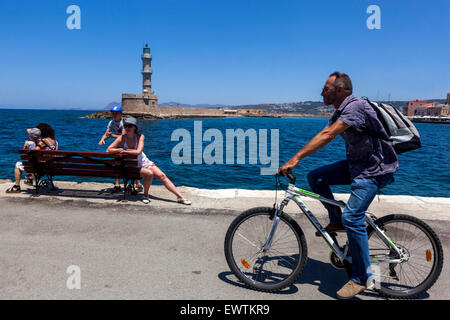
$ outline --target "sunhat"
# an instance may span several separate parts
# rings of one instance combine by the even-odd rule
[[[113,112],[119,112],[123,113],[123,111],[120,105],[115,105],[117,106],[113,106],[110,111]]]
[[[39,138],[41,136],[41,132],[39,128],[29,128],[31,129],[27,129],[28,134],[32,137]]]
[[[128,124],[134,125],[135,126],[137,130],[136,129],[136,133],[141,131],[141,126],[137,124],[137,120],[135,118],[131,117],[128,118],[123,121],[124,126],[126,126]]]

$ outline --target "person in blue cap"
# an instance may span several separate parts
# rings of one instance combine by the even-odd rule
[[[98,143],[98,146],[105,145],[105,140],[111,137],[116,139],[126,133],[124,126],[122,117],[123,111],[120,105],[114,105],[110,110],[113,119],[108,123],[106,130],[104,134]],[[120,192],[121,190],[120,183],[120,179],[116,178],[115,185],[111,192],[112,193]],[[136,185],[138,191],[142,191],[143,189],[142,185],[137,180]]]
[[[116,105],[111,108],[112,120],[108,123],[107,128],[104,134],[100,140],[98,144],[100,146],[105,144],[105,140],[110,137],[112,137],[115,139],[125,133],[123,123],[122,115],[123,111],[121,107],[122,106]]]

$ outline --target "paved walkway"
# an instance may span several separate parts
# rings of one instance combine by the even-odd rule
[[[147,205],[140,201],[142,195],[128,196],[128,201],[123,202],[123,193],[111,195],[108,191],[113,184],[97,183],[81,183],[62,181],[55,181],[57,191],[43,189],[39,197],[32,197],[35,193],[33,187],[22,184],[23,193],[17,194],[5,194],[5,190],[13,184],[6,182],[0,183],[0,198],[5,197],[12,199],[32,199],[36,201],[56,201],[75,202],[79,205],[93,207],[101,207],[118,206],[125,209],[135,207],[143,209],[147,206],[151,211],[170,208],[177,212],[197,214],[226,213],[236,214],[248,208],[260,206],[272,206],[275,199],[275,191],[265,190],[226,189],[220,190],[199,189],[188,187],[178,187],[182,194],[192,201],[192,206],[187,206],[176,203],[176,197],[166,190],[163,186],[153,185],[150,190],[151,203]],[[368,210],[380,216],[392,213],[402,213],[433,220],[450,220],[450,198],[426,197],[393,195],[380,195],[375,198]],[[304,197],[303,199],[310,209],[318,216],[326,216],[326,212],[319,201]],[[290,203],[286,210],[290,213],[296,213],[300,210],[294,203]],[[336,199],[346,201],[349,194],[335,194]],[[278,199],[282,198],[284,193],[279,191],[277,195]]]
[[[123,203],[118,195],[111,196],[105,192],[111,184],[57,182],[58,191],[32,198],[32,189],[16,195],[7,195],[3,192],[10,184],[0,184],[0,206],[1,210],[0,239],[0,299],[219,299],[335,299],[337,290],[346,282],[346,272],[333,268],[329,263],[329,248],[321,239],[314,237],[314,230],[302,215],[296,215],[296,219],[302,227],[307,238],[309,258],[307,267],[297,283],[279,294],[266,294],[247,289],[230,273],[223,254],[223,243],[226,231],[234,216],[245,209],[257,206],[272,206],[275,193],[268,191],[231,190],[221,191],[200,190],[182,187],[182,191],[193,203],[192,207],[174,203],[175,197],[159,186],[151,186],[152,202],[148,205],[141,203],[137,197]],[[379,216],[395,212],[409,214],[425,219],[439,235],[444,246],[444,256],[450,253],[450,206],[447,198],[396,197],[381,196],[379,200],[375,200],[370,209]],[[439,280],[424,297],[432,299],[450,299],[448,274],[450,270],[444,262],[444,269]],[[81,273],[81,289],[67,289],[67,281],[70,276],[67,272],[70,265],[79,266]],[[307,200],[307,204],[318,216],[321,222],[326,223],[325,212],[317,201]],[[367,292],[357,297],[361,299],[381,299],[374,292]],[[297,211],[293,205],[286,210],[292,213]],[[345,200],[346,194],[337,197]]]

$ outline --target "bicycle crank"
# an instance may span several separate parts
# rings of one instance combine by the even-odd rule
[[[336,254],[337,253],[331,252],[330,255],[330,259],[331,265],[337,269],[344,269],[345,267],[344,263],[341,260]]]

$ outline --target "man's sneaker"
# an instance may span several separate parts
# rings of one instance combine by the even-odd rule
[[[328,233],[339,232],[344,232],[346,231],[344,226],[342,224],[338,223],[329,223],[325,228],[325,229]],[[318,237],[322,236],[320,235],[322,234],[318,231],[316,231],[315,235]]]
[[[350,280],[337,292],[337,296],[342,299],[348,299],[353,298],[353,297],[367,289],[365,285],[358,284],[358,283],[352,280]]]

